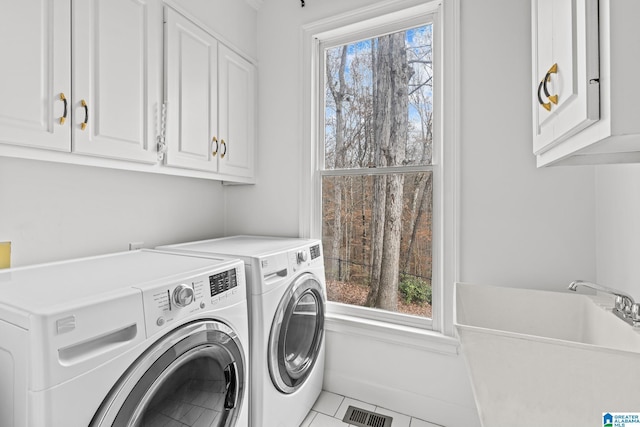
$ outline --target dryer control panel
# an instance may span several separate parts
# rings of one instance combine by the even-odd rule
[[[213,311],[246,300],[246,291],[244,267],[242,263],[238,262],[234,266],[212,272],[189,277],[177,282],[155,286],[149,286],[142,289],[145,320],[147,336],[151,336],[160,330],[190,316],[201,314],[206,311]]]

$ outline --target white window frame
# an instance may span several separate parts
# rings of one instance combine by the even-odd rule
[[[324,160],[324,134],[319,123],[324,123],[324,77],[323,58],[324,47],[344,44],[352,41],[411,28],[433,21],[434,37],[434,118],[433,165],[419,170],[432,170],[434,174],[433,201],[434,222],[432,231],[433,237],[432,320],[382,310],[329,302],[327,308],[329,318],[342,319],[352,325],[359,322],[367,329],[389,325],[390,334],[397,333],[398,326],[405,331],[415,331],[421,338],[427,330],[454,337],[453,318],[453,286],[458,276],[458,215],[457,167],[458,151],[458,86],[459,0],[396,0],[388,1],[307,25],[302,27],[303,78],[302,147],[301,153],[300,236],[321,238],[322,203],[320,166]]]

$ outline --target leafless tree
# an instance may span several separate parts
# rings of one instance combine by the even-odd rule
[[[347,96],[348,90],[345,80],[345,70],[347,59],[347,45],[344,45],[341,50],[341,54],[338,67],[338,78],[336,82],[331,71],[331,62],[326,60],[327,76],[327,86],[332,97],[335,107],[335,164],[335,168],[340,168],[344,167],[345,159],[345,150],[344,146],[345,134],[345,129],[343,113],[343,102]],[[340,245],[342,234],[342,185],[339,181],[334,184],[334,206],[333,237],[331,245],[331,253],[336,254],[340,253]],[[335,276],[340,280],[343,278],[340,270],[340,256],[330,259],[330,269]]]
[[[432,118],[431,93],[432,80],[430,31],[415,32],[409,38],[405,31],[331,49],[326,56],[326,85],[325,164],[328,169],[353,168],[383,170],[387,167],[431,163]],[[430,279],[431,261],[432,174],[428,172],[415,173],[364,173],[360,175],[327,176],[323,180],[323,229],[327,262],[327,275],[330,280],[368,284],[367,306],[397,310],[397,295],[400,273],[427,274]]]

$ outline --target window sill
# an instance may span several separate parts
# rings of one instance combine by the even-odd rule
[[[328,311],[325,318],[325,326],[327,331],[360,336],[384,342],[390,344],[407,346],[422,350],[448,355],[459,355],[460,342],[456,339],[437,332],[409,326],[401,325],[337,313]]]

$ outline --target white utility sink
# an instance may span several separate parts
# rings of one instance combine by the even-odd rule
[[[603,412],[640,412],[640,328],[635,328],[612,314],[613,299],[608,296],[592,296],[559,291],[555,292],[458,283],[455,290],[456,304],[455,324],[467,362],[482,423],[486,427],[514,426],[518,427],[552,425],[584,427],[594,426],[601,427]]]

